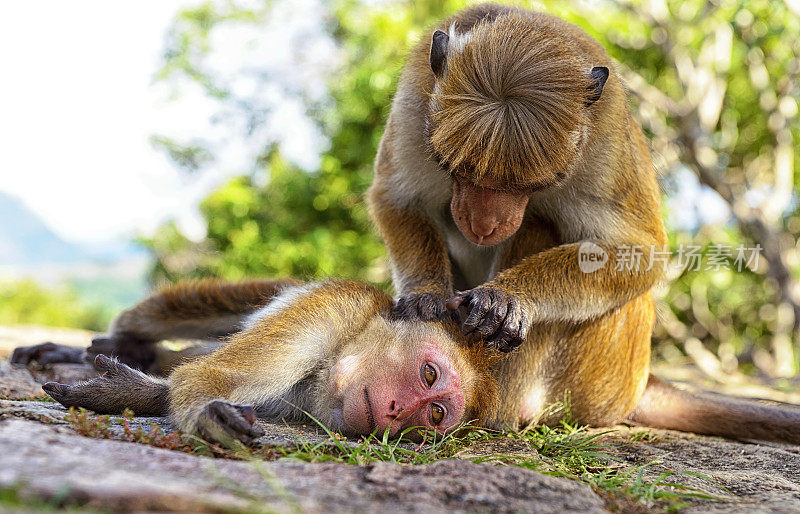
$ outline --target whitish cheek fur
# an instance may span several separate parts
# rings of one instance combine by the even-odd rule
[[[337,398],[341,398],[345,387],[355,379],[356,373],[360,368],[361,364],[361,359],[355,355],[350,355],[342,358],[331,368],[330,392],[332,397]]]

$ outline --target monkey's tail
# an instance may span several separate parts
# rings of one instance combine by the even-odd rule
[[[705,394],[696,394],[682,391],[650,374],[646,389],[636,408],[629,417],[633,421],[653,428],[663,428],[709,435],[716,435],[733,439],[753,439],[786,442],[800,445],[800,408],[770,405],[728,397]]]
[[[129,408],[138,416],[163,416],[168,414],[169,402],[169,384],[167,380],[155,378],[133,369],[124,364],[100,354],[95,357],[95,367],[103,373],[100,377],[81,383],[71,385],[49,382],[41,386],[51,397],[66,407],[82,407],[103,414],[118,414]]]

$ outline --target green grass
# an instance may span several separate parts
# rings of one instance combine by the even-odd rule
[[[691,499],[720,500],[716,496],[706,491],[678,483],[673,480],[681,475],[692,476],[711,482],[711,478],[696,473],[667,470],[650,479],[646,475],[647,471],[658,466],[658,462],[654,461],[643,464],[627,464],[614,455],[614,448],[600,443],[599,438],[615,431],[589,433],[586,428],[564,421],[557,427],[542,426],[523,432],[512,432],[498,436],[525,441],[534,452],[524,456],[496,454],[472,459],[477,463],[497,463],[521,467],[554,476],[562,477],[586,483],[610,502],[618,505],[620,498],[649,507],[657,506],[670,512],[685,506]],[[640,440],[644,437],[635,433],[630,440]]]
[[[542,426],[503,433],[468,427],[444,436],[431,431],[425,432],[423,443],[413,443],[403,438],[414,428],[405,430],[398,439],[389,439],[387,430],[381,437],[374,433],[354,444],[312,418],[330,438],[326,441],[314,444],[299,439],[296,448],[282,448],[283,458],[311,462],[336,462],[353,465],[362,465],[374,462],[390,462],[399,464],[422,465],[445,459],[454,458],[476,444],[512,440],[524,443],[531,452],[525,456],[497,454],[468,458],[476,464],[512,465],[585,483],[603,497],[613,510],[630,510],[632,506],[656,507],[669,512],[678,510],[694,499],[716,500],[720,499],[707,491],[675,482],[680,475],[691,476],[712,482],[711,478],[696,473],[667,470],[649,479],[645,472],[659,465],[655,461],[640,465],[628,465],[613,455],[614,449],[599,442],[599,438],[614,431],[592,433],[570,421],[568,403],[565,418],[559,427]],[[646,430],[632,434],[630,441],[653,440],[659,438]],[[562,410],[565,405],[553,407]]]
[[[333,462],[351,465],[363,465],[375,462],[389,462],[404,465],[423,465],[446,459],[463,458],[478,464],[515,466],[586,483],[604,499],[611,510],[651,510],[676,511],[695,499],[720,500],[707,491],[678,483],[677,478],[690,476],[713,483],[709,477],[689,472],[657,471],[659,463],[654,461],[641,464],[624,462],[615,455],[616,448],[601,443],[601,437],[616,431],[593,432],[570,421],[563,421],[557,427],[541,426],[517,431],[499,432],[465,426],[451,434],[443,435],[430,431],[422,432],[422,442],[412,442],[407,438],[414,429],[406,429],[399,438],[389,438],[388,432],[371,434],[356,441],[349,440],[312,418],[328,436],[324,441],[313,443],[299,436],[293,446],[263,446],[226,449],[198,438],[185,436],[178,433],[164,434],[156,427],[140,434],[127,427],[132,415],[128,413],[116,421],[107,416],[94,416],[82,409],[71,409],[67,419],[79,433],[92,437],[119,439],[220,458],[229,458],[253,461],[285,459],[307,462]],[[509,442],[514,442],[515,454],[493,453],[470,457],[470,452],[493,446],[507,446]],[[646,430],[628,434],[628,441],[648,441],[660,438]],[[121,423],[125,431],[120,435],[113,434],[110,429],[114,421]]]
[[[81,509],[77,506],[65,501],[67,496],[68,488],[63,488],[57,492],[48,500],[37,498],[26,497],[22,492],[26,486],[22,483],[17,484],[9,486],[0,486],[0,511],[21,512],[27,512],[80,511]]]

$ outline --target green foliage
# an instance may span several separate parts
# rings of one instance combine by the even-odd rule
[[[797,109],[800,38],[800,19],[781,1],[623,0],[594,4],[544,0],[528,5],[562,17],[582,27],[606,47],[633,90],[631,108],[645,130],[666,173],[663,183],[669,195],[683,195],[689,190],[715,189],[734,214],[731,223],[703,228],[678,226],[670,203],[664,205],[672,251],[687,243],[707,248],[713,243],[753,246],[764,237],[751,229],[755,218],[782,236],[783,250],[772,250],[771,259],[785,259],[795,276],[800,259],[795,244],[800,233],[800,207],[793,184],[799,177],[800,145],[791,143],[800,136]],[[204,275],[228,277],[293,275],[308,278],[340,276],[362,279],[386,286],[389,279],[383,248],[370,227],[362,197],[372,177],[372,165],[405,54],[419,39],[425,27],[465,6],[463,1],[363,3],[353,0],[329,1],[328,30],[343,52],[343,63],[329,79],[328,102],[308,103],[308,113],[321,129],[329,144],[318,169],[308,173],[286,162],[272,143],[266,143],[254,175],[233,178],[211,194],[201,205],[209,235],[197,244],[187,239],[174,224],[167,224],[146,243],[156,257],[151,279],[157,282]],[[753,368],[753,353],[773,351],[776,359],[798,359],[775,349],[793,328],[781,313],[792,287],[777,283],[763,266],[753,272],[700,270],[674,274],[660,301],[666,321],[656,331],[656,344],[681,348],[687,338],[697,338],[727,365]],[[208,71],[205,60],[212,46],[214,30],[265,25],[274,3],[267,1],[256,6],[240,7],[236,2],[204,3],[180,13],[171,32],[160,78],[177,84],[189,78],[223,107],[236,109],[223,79]],[[162,138],[157,141],[183,168],[196,169],[206,156],[198,145],[180,146]],[[760,196],[768,199],[775,193],[780,202],[766,200],[765,209],[780,205],[770,217],[749,209]],[[701,183],[687,186],[679,172],[692,170]],[[241,115],[254,124],[254,114],[244,108]]]
[[[422,28],[459,7],[457,2],[435,2],[424,5],[404,5],[402,9],[371,7],[348,1],[331,5],[335,20],[330,29],[345,51],[345,63],[330,81],[331,108],[312,112],[328,138],[330,148],[322,155],[320,168],[310,174],[285,161],[276,148],[267,148],[260,163],[262,170],[254,177],[236,177],[216,190],[200,205],[209,235],[197,245],[184,237],[174,224],[165,224],[154,237],[141,240],[157,257],[151,274],[154,283],[208,275],[234,279],[251,276],[343,277],[356,278],[387,286],[388,277],[383,248],[370,226],[362,196],[371,181],[373,161],[404,56],[410,44],[418,38]],[[264,20],[264,12],[239,11],[229,6],[206,5],[183,12],[175,25],[162,77],[167,78],[177,75],[194,78],[212,96],[224,100],[228,95],[213,77],[202,73],[204,53],[208,51],[208,36],[215,26],[225,23],[258,23]],[[159,144],[169,149],[176,146],[162,138]],[[186,160],[179,151],[178,164]]]
[[[237,177],[218,189],[201,204],[201,210],[208,222],[208,235],[205,243],[213,250],[195,261],[189,260],[191,268],[185,273],[169,273],[172,268],[162,259],[161,268],[167,277],[212,275],[235,279],[244,277],[269,276],[319,277],[332,275],[359,278],[369,276],[370,270],[378,265],[382,254],[381,246],[370,230],[365,210],[355,190],[364,190],[367,181],[351,173],[344,173],[337,159],[327,156],[318,172],[310,174],[291,166],[274,151],[267,164],[271,181],[264,187],[255,186],[251,177]],[[152,240],[152,248],[163,248],[164,257],[192,248],[192,244],[170,225]],[[372,275],[380,280],[382,274]]]
[[[70,289],[47,290],[32,280],[21,280],[19,281],[8,281],[0,283],[0,325],[33,324],[52,326],[81,328],[98,331],[105,329],[110,319],[110,313],[103,307],[96,305],[88,305],[82,302],[74,291]]]

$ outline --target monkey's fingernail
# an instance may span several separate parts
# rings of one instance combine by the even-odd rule
[[[449,311],[456,311],[463,301],[463,298],[460,296],[454,296],[447,300],[446,305],[445,303],[446,307]]]
[[[248,423],[253,424],[256,422],[257,418],[255,411],[252,407],[248,406],[239,406],[238,409],[239,411]]]

